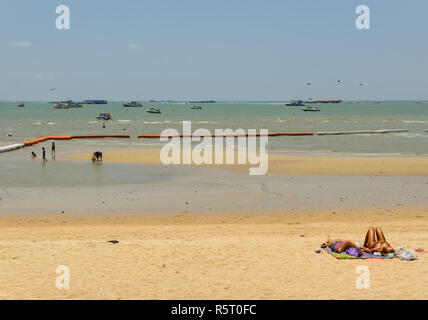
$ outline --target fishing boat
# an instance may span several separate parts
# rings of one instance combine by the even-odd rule
[[[24,103],[20,103],[16,106],[19,107],[24,107]]]
[[[133,101],[129,102],[131,103],[127,103],[123,104],[123,107],[142,107],[144,106],[140,103]]]
[[[189,109],[200,110],[202,110],[202,107],[200,106],[193,106]]]
[[[100,113],[96,118],[99,120],[112,120],[112,118],[110,114],[111,113]]]
[[[319,112],[320,110],[319,108],[311,106],[308,106],[303,108],[300,110],[307,112]]]
[[[150,109],[146,111],[146,112],[154,114],[161,114],[161,112],[159,108],[150,108]]]

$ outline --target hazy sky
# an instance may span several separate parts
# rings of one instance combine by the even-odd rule
[[[129,100],[167,99],[266,100],[283,100],[300,98],[389,99],[428,99],[428,0],[401,1],[397,0],[214,0],[128,0],[124,1],[80,0],[45,0],[41,1],[0,0],[0,99],[26,100],[89,99]],[[371,29],[362,31],[355,28],[356,8],[360,4],[368,5],[371,11]],[[56,7],[61,4],[69,5],[71,13],[71,30],[56,30]]]

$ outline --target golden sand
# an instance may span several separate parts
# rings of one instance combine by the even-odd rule
[[[295,174],[318,175],[356,175],[379,176],[428,176],[428,157],[380,157],[310,156],[285,156],[273,154],[269,155],[269,165],[268,172],[276,174]],[[131,150],[109,151],[103,152],[103,157],[104,161],[126,163],[160,164],[160,150],[146,149],[144,150]],[[212,165],[212,166],[229,170],[248,173],[248,165]],[[78,153],[63,156],[66,158],[77,160],[91,160],[91,153]]]
[[[313,252],[329,235],[362,242],[369,225],[381,225],[387,238],[393,247],[406,244],[411,248],[421,247],[428,250],[428,210],[419,212],[353,213],[339,213],[324,212],[309,214],[275,213],[263,215],[231,215],[221,214],[206,216],[185,215],[144,217],[135,215],[80,217],[63,216],[47,217],[9,217],[0,219],[0,299],[367,299],[428,299],[427,286],[428,254],[420,253],[418,261],[386,260],[338,260],[327,254]],[[55,287],[57,265],[69,266],[70,272],[70,290],[60,290]],[[358,276],[355,268],[360,265],[367,265],[370,271],[370,289],[357,290],[355,283]],[[119,240],[118,244],[107,243],[111,239]]]

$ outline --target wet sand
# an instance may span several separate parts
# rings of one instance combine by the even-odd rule
[[[155,215],[146,217],[130,215],[89,217],[60,215],[53,217],[12,217],[0,218],[0,299],[428,299],[426,273],[428,265],[428,254],[420,253],[418,261],[384,260],[337,260],[325,253],[318,254],[313,251],[330,235],[362,242],[369,225],[381,225],[388,240],[394,247],[405,244],[412,248],[420,247],[428,249],[428,210],[413,212],[404,209],[400,212],[379,214],[369,212],[345,213],[320,212],[311,214],[280,212],[261,215],[241,214],[228,215],[219,213],[206,216],[181,214],[164,216]],[[55,285],[57,265],[69,266],[70,274],[70,290],[58,290]],[[358,265],[367,265],[370,271],[370,290],[358,290],[355,285],[358,275],[355,270]],[[118,244],[107,243],[111,239],[119,240]]]
[[[286,156],[274,154],[269,154],[269,164],[268,173],[278,174],[321,175],[354,175],[377,176],[428,176],[428,157],[375,157],[353,156]],[[131,150],[107,151],[103,153],[103,160],[109,162],[151,164],[160,164],[160,149],[146,149],[144,150]],[[215,167],[235,171],[248,173],[249,167],[246,165],[209,165]],[[91,159],[91,153],[76,153],[72,154],[64,155],[64,158],[78,160],[87,160]]]

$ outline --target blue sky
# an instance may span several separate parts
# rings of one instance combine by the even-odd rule
[[[94,0],[52,1],[0,0],[0,99],[23,100],[88,99],[130,100],[167,99],[189,100],[198,99],[233,100],[282,100],[302,98],[387,99],[428,99],[427,79],[428,75],[428,0],[401,1],[395,0],[264,0],[215,0],[148,1],[142,0],[110,1]],[[355,10],[358,4],[368,5],[371,11],[371,29],[362,31],[355,28]],[[71,13],[71,30],[59,30],[55,28],[56,6],[62,4],[69,5]],[[48,90],[53,87],[57,88],[53,93]],[[343,84],[336,84],[339,78]]]

